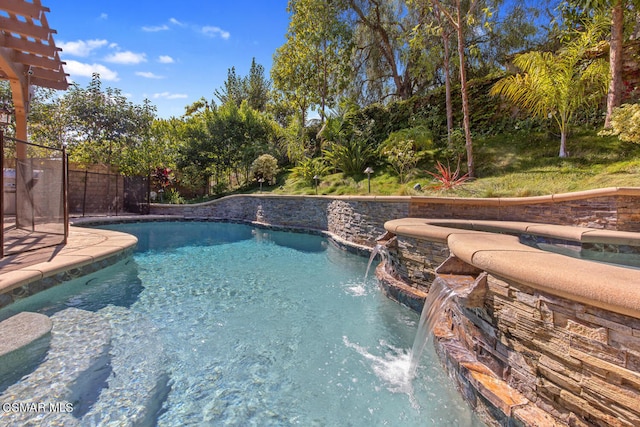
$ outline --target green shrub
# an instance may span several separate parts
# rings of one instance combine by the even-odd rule
[[[640,104],[624,104],[620,107],[613,110],[611,117],[611,131],[604,131],[600,133],[603,135],[617,135],[621,141],[637,143],[640,143]]]
[[[256,181],[262,179],[270,185],[274,185],[276,181],[276,176],[278,172],[278,163],[276,158],[269,154],[263,154],[253,161],[251,167],[251,171]]]
[[[304,182],[304,183],[314,185],[314,176],[321,176],[326,175],[329,169],[323,158],[305,158],[292,168],[291,176]]]
[[[170,188],[166,193],[166,195],[167,203],[172,204],[184,204],[185,202],[184,198],[180,195],[179,191],[173,188]]]

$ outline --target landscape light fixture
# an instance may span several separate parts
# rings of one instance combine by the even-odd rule
[[[258,180],[260,187],[260,193],[262,193],[262,188],[263,184],[265,181],[263,177],[260,177]]]
[[[369,167],[367,167],[364,171],[365,175],[366,173],[368,177],[368,192],[371,193],[371,174],[375,172],[374,171],[373,168]]]
[[[318,175],[314,175],[313,179],[315,184],[315,193],[317,196],[318,192],[318,184],[320,177]]]

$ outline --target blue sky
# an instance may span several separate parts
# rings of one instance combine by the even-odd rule
[[[267,78],[275,49],[284,43],[288,25],[287,0],[178,0],[172,1],[128,0],[88,0],[84,1],[50,0],[42,3],[52,10],[47,14],[48,25],[58,33],[53,36],[57,46],[62,48],[61,59],[66,62],[65,72],[70,74],[69,79],[85,88],[93,72],[100,73],[103,87],[119,88],[133,103],[140,104],[147,97],[158,109],[158,116],[163,119],[184,114],[184,107],[203,97],[213,99],[213,91],[223,85],[229,68],[234,66],[238,74],[247,76],[252,58],[265,67]]]

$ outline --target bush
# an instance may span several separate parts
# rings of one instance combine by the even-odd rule
[[[425,157],[427,150],[433,148],[433,140],[431,132],[424,126],[417,126],[392,132],[382,145],[381,153],[397,174],[401,183],[405,183],[409,174],[417,165],[419,161]]]
[[[326,175],[329,169],[325,162],[322,158],[306,158],[297,164],[292,170],[292,177],[300,180],[308,184],[313,185],[314,183],[314,176],[321,176]]]
[[[611,117],[611,131],[604,131],[600,133],[603,135],[617,135],[621,141],[637,143],[640,143],[640,104],[624,104],[620,107],[613,110]]]
[[[262,179],[270,185],[274,185],[276,181],[276,176],[278,172],[278,163],[276,158],[271,155],[267,154],[263,154],[253,161],[251,167],[251,171],[256,181]]]

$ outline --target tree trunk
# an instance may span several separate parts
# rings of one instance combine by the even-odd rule
[[[457,13],[457,24],[458,52],[460,60],[460,76],[463,116],[463,123],[465,135],[465,144],[467,156],[467,170],[469,178],[474,178],[475,176],[474,160],[473,155],[473,145],[470,127],[470,120],[469,103],[467,89],[466,73],[464,49],[465,48],[464,37],[464,27],[462,21],[460,0],[456,1]]]
[[[622,50],[624,20],[623,9],[623,0],[615,0],[612,12],[611,39],[610,40],[610,83],[607,98],[607,108],[604,127],[611,128],[611,115],[614,108],[620,106],[623,82],[622,79],[622,64],[623,48]]]
[[[566,149],[566,129],[562,128],[564,129],[561,129],[561,139],[559,155],[560,158],[566,158],[568,155]]]
[[[445,103],[446,109],[447,131],[447,141],[449,146],[451,146],[452,142],[451,138],[453,126],[453,116],[451,94],[450,60],[449,45],[449,33],[443,30],[442,40],[443,38],[444,52],[443,64],[445,79]]]

